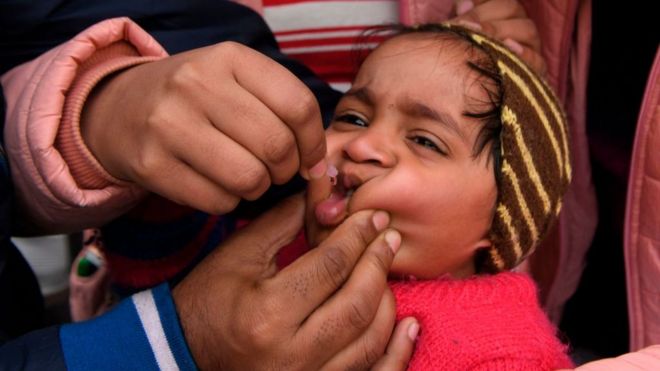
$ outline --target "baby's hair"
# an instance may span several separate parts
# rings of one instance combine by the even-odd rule
[[[478,158],[490,143],[490,151],[494,164],[495,179],[499,182],[500,176],[500,134],[502,127],[501,115],[502,103],[502,84],[501,77],[495,62],[483,48],[483,46],[474,41],[469,35],[467,30],[455,26],[449,27],[442,24],[426,24],[413,26],[398,25],[387,25],[369,29],[362,35],[360,45],[370,45],[375,40],[382,42],[395,37],[408,34],[434,34],[446,41],[458,43],[466,47],[467,56],[466,66],[477,73],[481,77],[476,81],[486,93],[488,101],[478,101],[470,105],[474,108],[463,110],[464,116],[480,120],[482,124],[473,147],[473,157]],[[357,48],[354,54],[357,66],[361,65],[370,52],[369,48]],[[469,98],[476,100],[473,96]]]

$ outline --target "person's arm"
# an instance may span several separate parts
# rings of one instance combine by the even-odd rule
[[[178,324],[178,319],[169,289],[166,283],[152,289],[137,294],[123,301],[105,315],[86,322],[51,327],[30,333],[5,344],[0,349],[0,370],[70,370],[153,369],[170,369],[195,370],[195,364],[187,348],[184,337]]]
[[[285,115],[285,126],[289,126],[303,152],[299,158],[303,159],[303,174],[307,172],[305,161],[318,160],[318,154],[306,152],[311,149],[321,148],[316,141],[308,140],[309,135],[304,133],[310,131],[304,127],[314,127],[314,131],[321,131],[320,123],[302,126],[298,125],[306,120],[304,116],[294,114],[315,111],[313,100],[307,89],[311,89],[316,99],[322,108],[322,116],[329,116],[339,95],[314,77],[311,71],[283,56],[278,50],[275,42],[262,19],[255,13],[244,7],[230,2],[208,3],[186,6],[174,6],[174,10],[165,8],[148,12],[139,5],[126,0],[127,5],[125,11],[146,27],[149,33],[155,36],[157,40],[171,52],[178,52],[228,40],[235,41],[260,51],[284,66],[307,86],[302,89],[297,89],[299,83],[294,83],[293,92],[289,91],[292,85],[286,81],[294,81],[290,77],[280,80],[280,84],[271,79],[271,83],[262,85],[272,85],[271,90],[279,90],[275,96],[286,103],[290,115]],[[99,200],[107,196],[107,191],[117,188],[130,189],[130,192],[123,192],[125,197],[128,193],[129,204],[133,205],[136,198],[142,197],[141,187],[134,187],[135,180],[140,184],[140,179],[131,178],[129,182],[121,182],[115,177],[113,172],[104,172],[108,166],[107,156],[100,155],[107,160],[95,163],[99,156],[94,150],[86,151],[87,143],[81,146],[81,141],[73,140],[67,141],[78,152],[66,159],[73,157],[79,159],[77,164],[66,162],[74,170],[82,163],[98,171],[91,171],[83,169],[72,174],[76,184],[82,188],[72,189],[68,185],[62,189],[50,187],[54,176],[59,184],[63,179],[70,183],[70,174],[67,167],[52,164],[59,159],[59,153],[50,147],[41,148],[53,142],[54,128],[49,125],[48,130],[42,130],[38,125],[33,125],[35,117],[33,114],[26,122],[33,130],[26,131],[19,127],[15,130],[25,135],[23,142],[28,142],[37,153],[41,153],[43,158],[38,161],[33,161],[29,158],[24,161],[28,163],[33,162],[32,168],[42,173],[23,171],[23,176],[41,178],[46,182],[35,181],[25,181],[24,184],[34,184],[34,188],[47,186],[47,191],[60,190],[51,194],[51,205],[41,206],[41,201],[24,196],[25,201],[35,203],[39,211],[28,216],[27,220],[33,219],[33,225],[46,224],[46,229],[53,231],[64,231],[78,228],[81,220],[85,221],[87,225],[99,225],[99,221],[103,222],[111,219],[128,207],[119,202],[104,202]],[[5,61],[21,61],[40,52],[29,46],[36,45],[41,47],[61,40],[71,33],[71,30],[82,25],[89,24],[104,17],[112,14],[112,8],[90,6],[76,10],[69,7],[55,7],[51,9],[41,9],[43,14],[33,11],[30,17],[19,17],[11,31],[3,30],[12,41],[2,49],[3,58],[2,71],[7,67]],[[243,173],[252,175],[244,175],[228,183],[240,183],[242,190],[229,189],[230,197],[232,201],[225,200],[220,210],[225,210],[227,206],[235,204],[236,196],[242,197],[245,189],[252,187],[262,188],[266,178],[271,178],[270,182],[278,183],[291,175],[286,172],[280,173],[282,167],[289,169],[294,162],[291,154],[284,155],[288,158],[282,161],[282,165],[273,163],[273,161],[264,157],[275,155],[280,150],[280,146],[287,146],[287,139],[291,137],[282,129],[274,129],[278,133],[269,137],[269,143],[276,143],[270,147],[259,145],[255,148],[246,148],[250,151],[257,152],[260,148],[271,152],[256,155],[271,170],[275,168],[275,173],[264,176],[263,171],[255,174],[253,169],[244,169]],[[80,93],[81,89],[75,90],[77,81],[68,81],[58,86],[53,86],[53,90],[49,92],[56,94],[48,96],[45,92],[38,95],[42,100],[34,101],[29,94],[21,95],[22,107],[29,106],[33,112],[35,108],[41,109],[43,101],[51,105],[42,106],[53,109],[51,119],[59,117],[58,113],[66,113],[65,109],[61,110],[63,101],[62,96],[64,92],[67,103],[72,100],[68,95],[72,90]],[[200,192],[194,192],[168,189],[171,182],[162,182],[158,184],[147,184],[148,188],[172,198],[191,205],[191,198],[204,194],[202,186]],[[235,112],[242,112],[235,109],[228,110],[229,115],[218,112],[208,112],[208,108],[200,107],[199,112],[202,116],[213,117],[212,121],[215,125],[224,122],[245,122],[246,118],[236,117]],[[133,123],[139,120],[138,116],[153,113],[153,107],[146,104],[142,107],[114,107],[110,108],[110,114],[114,116],[124,113],[130,113]],[[164,91],[156,86],[137,86],[133,91],[140,96],[138,102]],[[165,143],[165,146],[150,146],[164,151],[158,155],[161,159],[174,156],[176,164],[176,157],[181,157],[181,153],[176,153],[176,148],[180,143]],[[40,66],[46,68],[38,72],[37,78],[42,78],[47,81],[58,76],[54,68],[62,65],[45,63]],[[215,166],[212,171],[197,164],[192,164],[193,172],[199,172],[202,177],[210,177],[212,182],[218,182],[215,172],[223,166]],[[122,152],[128,142],[123,137],[127,134],[120,132],[118,137],[91,138],[112,143],[122,140],[112,151],[117,152]],[[228,101],[221,100],[216,90],[213,111],[224,106],[236,108],[237,98],[231,95]],[[74,116],[81,108],[84,119],[84,113],[90,111],[88,99],[80,99],[72,104]],[[84,65],[76,66],[75,61],[69,60],[64,71],[70,78],[77,77],[80,69]],[[209,211],[218,211],[218,203],[211,200],[202,204],[198,202],[192,202],[193,206]],[[207,79],[207,76],[202,76],[204,84],[219,87],[224,85],[220,82],[228,76],[216,74],[214,80]],[[207,152],[206,148],[192,147],[186,148],[186,156],[202,158],[200,152]],[[177,106],[185,106],[197,99],[200,104],[199,95],[194,97],[172,98],[181,102]],[[107,94],[97,94],[104,84],[87,84],[86,88],[93,88],[91,96],[107,96]],[[245,75],[261,76],[268,71],[256,71],[253,66],[246,69],[244,65],[239,68],[246,70]],[[151,138],[160,138],[162,143],[168,133],[156,127],[150,134],[157,134]],[[110,213],[92,210],[98,202],[103,202],[103,207],[110,209]],[[258,97],[256,104],[271,104],[268,102],[259,102],[262,98],[258,91],[252,90],[248,86],[249,94],[253,94]],[[216,72],[229,61],[225,59],[214,60]],[[105,123],[112,123],[112,118],[93,116],[92,122],[99,120]],[[134,148],[142,145],[143,136],[139,136],[128,148]],[[230,133],[231,139],[240,145],[246,145],[245,141]],[[22,81],[14,80],[19,90],[24,89],[29,91],[29,87],[22,85]],[[16,102],[8,98],[8,108],[12,110],[17,107]],[[65,208],[64,214],[66,218],[57,218],[60,206]],[[77,122],[74,121],[69,132],[76,134]],[[30,71],[37,63],[29,63],[31,67],[22,67],[23,71]],[[155,83],[164,82],[173,76],[163,76],[163,80],[156,79]],[[9,155],[18,157],[20,162],[24,160],[19,157],[24,155],[26,151],[21,151],[16,155]],[[151,43],[142,47],[160,48],[155,42]],[[14,122],[7,121],[6,130],[11,130]],[[95,125],[83,123],[82,128],[84,133],[86,127],[91,127]],[[189,15],[185,17],[177,17],[178,12],[184,12]],[[60,134],[57,140],[59,144],[65,142]],[[128,150],[126,154],[120,153],[126,157],[135,154]],[[91,182],[86,182],[91,174],[96,173]],[[253,192],[247,191],[249,199],[255,197]],[[279,113],[276,107],[270,106],[266,108]],[[266,128],[272,126],[272,120],[267,118],[271,123],[264,123]],[[205,157],[204,162],[213,162],[213,158]],[[45,2],[39,7],[48,8],[49,2]],[[171,29],[172,21],[179,26],[175,29]],[[185,117],[185,122],[191,122],[193,117]],[[161,171],[156,171],[161,178],[166,177]],[[71,213],[83,212],[82,216],[67,214]],[[63,137],[75,139],[75,135],[66,135]],[[80,189],[89,190],[86,194],[81,194]],[[264,136],[274,132],[272,131],[263,131]],[[226,46],[215,50],[230,50]],[[130,158],[130,162],[138,162],[137,158]],[[18,194],[27,194],[33,191],[32,189]],[[275,199],[279,198],[281,193],[275,192]],[[290,116],[295,116],[295,120],[288,122]],[[59,23],[57,19],[66,19],[66,22]],[[109,129],[114,134],[117,128],[113,127]],[[62,225],[56,225],[63,220],[68,220]],[[53,28],[53,31],[45,32],[47,28]],[[81,173],[85,179],[80,183]],[[223,53],[215,53],[218,58]],[[220,185],[228,185],[221,180]],[[208,17],[209,14],[215,14],[215,17]],[[257,111],[254,106],[249,110]],[[225,55],[230,58],[237,55]],[[274,137],[282,140],[273,141]],[[149,155],[153,161],[156,157]],[[136,90],[143,92],[141,96]],[[191,132],[194,128],[186,128]],[[216,143],[217,147],[221,147],[220,143]],[[50,169],[50,173],[42,174]],[[132,37],[132,32],[126,35]],[[121,96],[127,92],[120,92]],[[190,180],[195,177],[186,177]],[[141,76],[148,78],[154,76]],[[237,82],[240,87],[242,82]],[[66,85],[70,82],[74,85]],[[205,53],[210,57],[210,53]],[[20,140],[16,145],[20,145]],[[84,64],[85,60],[80,61]],[[92,187],[97,189],[88,189]]]
[[[20,220],[37,226],[42,231],[68,231],[77,230],[86,225],[98,225],[121,214],[134,205],[143,196],[144,191],[132,184],[115,182],[99,167],[80,139],[78,119],[85,98],[96,83],[108,75],[128,67],[166,57],[166,53],[150,36],[127,18],[109,20],[93,26],[69,41],[53,49],[30,62],[21,65],[4,74],[1,80],[7,107],[4,125],[4,140],[17,197],[18,207],[24,214],[19,216]],[[23,227],[20,223],[16,226],[24,230],[35,229],[28,226]]]
[[[394,299],[386,284],[387,272],[401,241],[397,232],[388,228],[389,217],[385,212],[362,211],[353,215],[315,249],[281,271],[276,268],[275,257],[279,249],[295,237],[302,226],[304,207],[303,198],[299,196],[283,202],[238,232],[197,266],[171,293],[165,284],[126,299],[113,310],[91,321],[61,326],[58,345],[52,329],[31,334],[0,347],[0,356],[12,353],[16,356],[1,358],[8,369],[43,360],[44,355],[50,354],[55,369],[65,367],[70,370],[109,369],[171,369],[175,366],[181,369],[225,369],[364,369],[376,362],[384,351],[394,325]],[[393,347],[408,352],[413,348],[410,334],[410,321],[403,321],[395,331],[399,343]],[[400,355],[396,363],[401,364]]]
[[[541,45],[539,33],[534,20],[529,17],[520,1],[516,0],[457,0],[455,7],[456,17],[449,20],[482,32],[503,42],[506,46],[517,54],[539,73],[545,74],[547,68],[546,62],[541,54]]]
[[[654,370],[660,368],[660,344],[656,344],[633,352],[626,353],[617,357],[607,358],[589,362],[576,367],[574,370],[579,371],[641,371]]]

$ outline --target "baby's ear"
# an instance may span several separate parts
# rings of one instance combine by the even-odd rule
[[[481,250],[485,251],[489,249],[492,245],[492,243],[489,238],[485,237],[484,238],[474,243],[472,248],[472,252],[476,254],[477,252]]]
[[[472,261],[473,265],[472,268],[475,273],[480,273],[483,265],[484,260],[490,256],[489,251],[493,244],[489,238],[484,237],[484,238],[478,241],[472,245],[471,250],[473,259]]]

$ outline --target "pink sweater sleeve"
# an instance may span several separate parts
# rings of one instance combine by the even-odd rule
[[[101,22],[87,29],[71,40],[45,53],[36,59],[12,69],[0,78],[5,96],[7,107],[4,132],[5,148],[10,165],[20,217],[45,232],[62,232],[78,230],[84,227],[98,225],[118,216],[136,204],[146,192],[135,185],[119,182],[108,175],[85,146],[80,135],[79,119],[83,104],[92,88],[104,77],[121,69],[167,56],[165,50],[149,35],[128,18],[117,18]]]

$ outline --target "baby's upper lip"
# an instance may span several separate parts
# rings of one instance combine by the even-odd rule
[[[340,182],[337,182],[342,185],[344,189],[344,191],[353,190],[359,187],[363,182],[358,175],[351,172],[340,172],[341,177]]]

